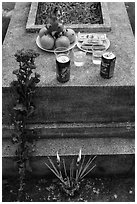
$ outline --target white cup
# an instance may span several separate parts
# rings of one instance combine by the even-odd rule
[[[80,67],[78,66],[83,66],[85,64],[86,60],[86,52],[82,51],[73,50],[73,57],[75,66]]]
[[[100,49],[95,49],[97,48],[93,46],[92,49],[92,60],[93,64],[100,65],[101,64],[101,60],[102,56],[106,50],[105,46],[104,49],[98,50]]]

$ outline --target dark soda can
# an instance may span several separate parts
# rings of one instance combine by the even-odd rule
[[[116,56],[111,52],[107,52],[103,54],[102,57],[101,62],[100,75],[104,78],[108,79],[112,77],[114,72],[115,63],[116,59]]]
[[[67,55],[61,54],[59,54],[56,58],[56,66],[57,80],[62,83],[64,83],[68,81],[69,81],[70,77],[70,59]]]

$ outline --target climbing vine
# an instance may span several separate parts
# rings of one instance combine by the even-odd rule
[[[32,150],[31,148],[32,146],[32,139],[31,135],[35,133],[27,129],[27,120],[31,117],[35,110],[35,107],[33,103],[33,99],[35,91],[36,85],[36,84],[40,82],[40,75],[33,71],[36,69],[35,62],[35,58],[39,56],[39,54],[34,51],[30,49],[26,50],[22,49],[23,50],[18,50],[15,55],[14,54],[16,60],[19,64],[19,69],[14,70],[12,74],[16,75],[17,80],[13,81],[11,85],[14,89],[15,96],[17,96],[16,104],[13,108],[13,113],[12,117],[14,125],[14,132],[12,135],[12,142],[17,144],[17,148],[15,153],[16,155],[16,162],[18,169],[19,176],[19,180],[18,201],[22,201],[23,200],[25,181],[26,172],[31,170],[30,162],[29,161]]]

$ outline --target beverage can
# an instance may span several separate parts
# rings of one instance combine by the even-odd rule
[[[69,81],[70,77],[70,59],[67,55],[63,54],[59,54],[56,59],[56,65],[57,79],[59,82],[64,83],[68,81]]]
[[[112,52],[107,52],[103,54],[102,57],[101,61],[100,74],[102,77],[108,79],[112,77],[114,72],[116,57]]]

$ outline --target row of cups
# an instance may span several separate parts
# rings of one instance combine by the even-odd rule
[[[56,48],[54,51],[56,59],[56,66],[57,80],[62,83],[67,82],[69,80],[70,76],[70,51],[63,47],[58,47],[60,48]],[[78,66],[83,66],[85,64],[87,56],[86,57],[87,53],[86,51],[81,51],[73,49],[72,51],[73,55],[73,59],[75,66],[80,67]],[[105,50],[98,50],[93,47],[92,52],[92,60],[93,64],[100,65],[101,63],[101,58]]]
[[[86,51],[82,51],[76,50],[74,48],[73,52],[73,56],[74,64],[77,66],[82,66],[84,65],[86,61],[86,57],[87,53]],[[103,54],[106,50],[107,49],[101,50],[97,50],[95,46],[95,50],[93,45],[92,50],[92,60],[93,64],[101,64],[101,58]],[[58,47],[60,48],[56,48],[54,52],[56,56],[61,53],[67,55],[65,54],[69,55],[69,51],[64,47]]]

